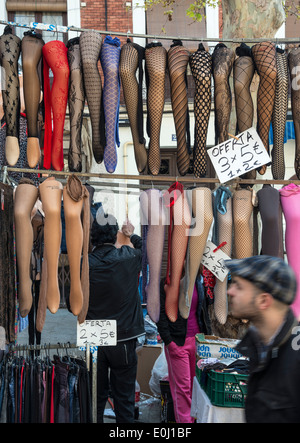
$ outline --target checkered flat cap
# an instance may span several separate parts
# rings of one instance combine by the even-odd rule
[[[265,255],[259,255],[241,259],[226,260],[225,263],[231,274],[248,280],[265,292],[270,294],[279,301],[288,305],[292,304],[296,296],[297,284],[296,278],[293,270],[285,261],[277,257]]]

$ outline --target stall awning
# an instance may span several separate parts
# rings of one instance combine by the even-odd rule
[[[22,11],[47,12],[67,12],[67,0],[64,1],[50,0],[30,1],[18,0],[6,0],[6,7],[8,12]]]

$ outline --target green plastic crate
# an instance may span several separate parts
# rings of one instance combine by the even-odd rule
[[[213,405],[223,407],[240,408],[244,408],[247,392],[247,387],[248,375],[219,372],[212,370],[207,372],[207,382],[205,387],[201,382],[202,387],[205,391],[210,400]],[[201,380],[201,371],[197,368],[196,374],[199,381]]]

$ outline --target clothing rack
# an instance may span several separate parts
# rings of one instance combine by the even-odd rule
[[[0,20],[0,24],[7,25],[35,30],[41,30],[56,33],[54,32],[65,33],[70,31],[75,32],[80,32],[93,31],[101,34],[128,37],[146,38],[158,40],[180,40],[184,41],[207,42],[217,43],[221,42],[226,43],[232,43],[236,44],[241,43],[257,43],[266,41],[270,41],[279,44],[286,44],[299,43],[300,39],[295,37],[295,38],[226,38],[201,37],[197,36],[192,37],[182,36],[175,36],[132,33],[128,32],[96,30],[87,28],[83,28],[71,26],[56,26],[51,24],[51,29],[49,29],[50,24],[38,23],[34,22],[34,24],[26,24],[8,21]]]
[[[87,344],[85,348],[69,342],[68,343],[46,344],[48,343],[37,345],[39,344],[32,345],[28,344],[22,345],[8,345],[7,350],[8,352],[33,351],[41,351],[56,350],[60,349],[64,350],[73,349],[79,349],[86,352],[86,365],[89,372],[91,369],[90,354],[93,353],[92,363],[92,411],[93,423],[97,423],[97,347]]]

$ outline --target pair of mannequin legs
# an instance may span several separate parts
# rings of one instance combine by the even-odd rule
[[[65,187],[53,177],[49,177],[37,188],[28,182],[19,184],[15,193],[15,207],[14,211],[16,234],[16,246],[19,281],[19,300],[21,317],[25,317],[31,309],[32,301],[30,271],[30,265],[33,242],[33,230],[31,222],[31,214],[39,195],[45,216],[44,229],[44,258],[46,265],[46,275],[42,271],[42,281],[46,282],[46,304],[50,312],[54,313],[59,309],[60,295],[58,281],[58,264],[61,239],[61,201],[63,195],[64,201],[64,209],[66,220],[66,237],[70,269],[71,284],[70,291],[70,301],[71,309],[74,315],[79,315],[83,306],[83,296],[80,278],[80,267],[83,244],[83,231],[81,219],[81,214],[83,206],[83,199],[76,202],[71,198]]]

